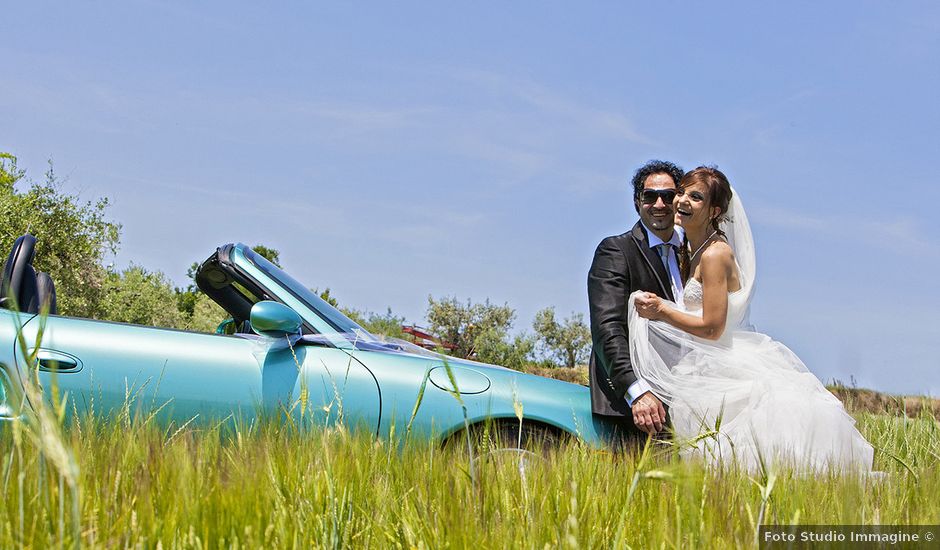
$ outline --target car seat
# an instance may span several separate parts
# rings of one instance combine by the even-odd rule
[[[48,314],[57,315],[56,293],[54,283],[49,274],[42,272],[37,272],[36,278],[37,282],[37,292],[39,312],[46,305],[48,305]]]
[[[54,283],[48,274],[35,271],[32,265],[35,254],[36,238],[28,233],[16,239],[4,266],[0,286],[0,306],[9,309],[15,309],[27,313],[39,313],[42,303],[48,303],[50,307],[49,313],[56,313],[56,301]]]

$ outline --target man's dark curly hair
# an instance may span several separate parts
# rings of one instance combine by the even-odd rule
[[[636,171],[632,179],[634,203],[635,208],[639,213],[639,208],[637,202],[644,187],[645,180],[652,175],[662,173],[669,175],[673,180],[677,187],[685,174],[682,168],[671,162],[659,160],[650,160]]]

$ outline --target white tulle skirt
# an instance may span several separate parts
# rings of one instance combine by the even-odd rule
[[[871,472],[874,449],[857,430],[854,421],[837,398],[829,392],[794,353],[782,344],[761,333],[740,330],[727,333],[717,342],[696,338],[660,322],[651,322],[639,317],[631,306],[630,333],[635,370],[668,405],[676,443],[680,445],[684,456],[701,458],[712,463],[735,462],[754,472],[769,464],[784,465],[800,470],[821,471],[831,469]]]

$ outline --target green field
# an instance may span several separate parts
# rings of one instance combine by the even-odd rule
[[[940,524],[940,428],[932,415],[915,418],[857,413],[860,429],[877,447],[876,468],[889,473],[884,480],[835,475],[808,477],[781,471],[754,477],[732,469],[718,471],[678,460],[669,445],[658,444],[624,453],[599,452],[570,441],[547,454],[528,456],[521,474],[517,453],[485,454],[485,445],[474,449],[473,463],[466,445],[446,449],[420,442],[381,442],[337,428],[326,430],[282,422],[243,425],[230,419],[213,426],[162,426],[128,410],[108,420],[87,416],[60,426],[55,409],[46,408],[22,421],[3,423],[0,444],[3,492],[0,501],[0,548],[121,547],[163,548],[452,547],[461,548],[754,547],[758,522],[840,524]]]

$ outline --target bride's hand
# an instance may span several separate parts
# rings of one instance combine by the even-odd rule
[[[662,319],[666,306],[663,300],[656,295],[648,292],[638,296],[635,301],[635,306],[640,317],[652,320],[658,320]]]

